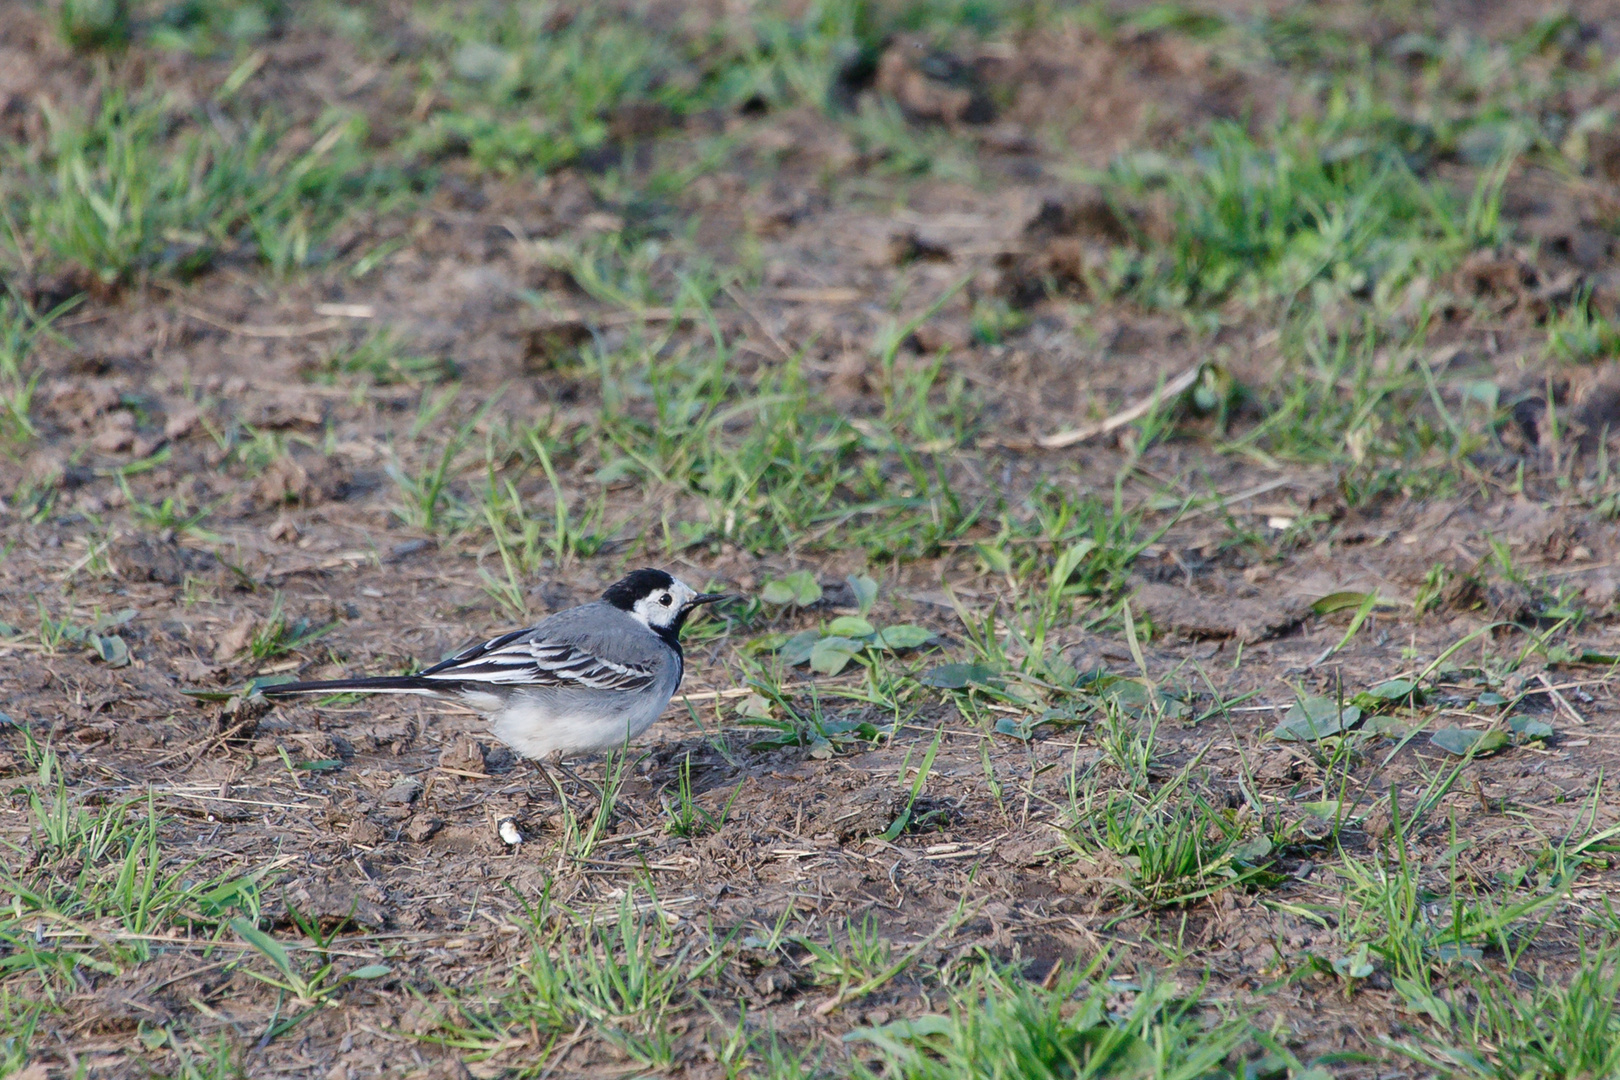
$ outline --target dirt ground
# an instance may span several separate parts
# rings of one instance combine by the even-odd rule
[[[44,153],[54,110],[90,110],[116,87],[158,86],[222,128],[272,116],[287,160],[313,146],[326,114],[363,117],[355,152],[406,170],[401,195],[353,195],[304,264],[280,271],[239,238],[182,273],[183,228],[128,274],[101,275],[50,247],[12,184],[5,287],[35,313],[82,295],[18,356],[32,402],[0,455],[0,894],[0,1075],[76,1076],[929,1075],[848,1034],[951,1011],[972,965],[997,965],[1039,991],[1098,961],[1125,1000],[1157,981],[1256,1032],[1218,1064],[1233,1076],[1511,1075],[1399,1047],[1466,1044],[1466,1025],[1423,1012],[1413,962],[1459,1017],[1492,972],[1523,989],[1566,982],[1618,933],[1609,778],[1620,763],[1620,544],[1606,469],[1614,342],[1573,363],[1549,353],[1549,329],[1575,305],[1601,323],[1620,300],[1611,254],[1620,176],[1598,128],[1568,168],[1528,152],[1507,169],[1500,209],[1512,242],[1476,246],[1428,288],[1425,336],[1401,388],[1358,397],[1406,354],[1380,339],[1363,369],[1322,370],[1298,426],[1364,410],[1379,422],[1295,451],[1261,440],[1304,362],[1289,329],[1305,307],[1341,341],[1400,307],[1367,289],[1156,304],[1107,269],[1120,253],[1172,248],[1184,223],[1159,188],[1127,201],[1100,175],[1121,158],[1190,161],[1210,125],[1311,112],[1330,73],[1388,56],[1395,101],[1448,101],[1402,42],[1518,42],[1545,14],[1532,4],[1121,7],[1101,15],[936,34],[896,21],[826,106],[749,98],[732,107],[621,107],[600,148],[549,168],[483,166],[466,147],[401,149],[456,100],[435,76],[443,18],[407,4],[365,3],[365,33],[337,33],[337,7],[286,5],[263,35],[209,49],[164,48],[139,4],[131,44],[110,53],[64,43],[55,9],[17,2],[0,13],[0,125],[14,163]],[[665,718],[618,759],[574,763],[566,813],[538,770],[494,742],[476,715],[412,698],[272,702],[242,693],[252,679],[393,673],[574,603],[642,564],[745,597],[688,629],[686,680]],[[1554,43],[1516,62],[1554,87],[1532,101],[1499,91],[1508,115],[1595,114],[1617,101],[1620,13],[1576,4]],[[538,955],[676,973],[656,1009],[622,986],[601,1007],[542,1012]],[[785,662],[783,640],[846,617],[931,631],[921,646],[863,651],[835,674]],[[723,521],[719,458],[751,452],[757,424],[793,426],[774,394],[802,418]],[[748,4],[626,8],[631,25],[697,42]],[[1488,168],[1462,140],[1436,151],[1430,175],[1466,194]],[[1320,62],[1251,43],[1296,15],[1304,39],[1344,46]],[[1155,877],[1147,863],[1191,819],[1196,865]],[[1276,736],[1304,708],[1333,720],[1352,702],[1359,717],[1321,739]],[[490,525],[509,482],[537,530],[528,562],[512,554],[523,512]],[[785,471],[846,470],[816,494],[769,496]],[[881,149],[850,118],[885,114],[918,142]],[[1465,451],[1401,450],[1407,430],[1470,435]],[[333,964],[326,987],[292,986],[260,939],[285,943],[299,979]],[[1125,804],[1149,808],[1135,840],[1097,832]],[[800,570],[818,587],[789,604],[761,598]]]

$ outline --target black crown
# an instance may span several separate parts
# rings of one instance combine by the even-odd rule
[[[602,595],[603,600],[622,610],[631,611],[636,602],[659,591],[671,588],[674,583],[673,577],[665,571],[651,568],[643,568],[632,572],[606,589]]]

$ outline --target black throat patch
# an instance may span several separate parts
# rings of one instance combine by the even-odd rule
[[[683,650],[679,638],[679,634],[685,619],[684,611],[669,627],[649,627],[656,635],[673,649],[679,658],[683,658]]]

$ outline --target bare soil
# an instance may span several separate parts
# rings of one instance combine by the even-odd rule
[[[1200,789],[1295,837],[1266,884],[1153,911],[1121,900],[1118,868],[1074,859],[1059,831],[1075,771],[1106,760],[1099,720],[1041,727],[1029,742],[975,727],[946,691],[928,691],[892,738],[815,757],[805,747],[763,749],[737,712],[738,649],[766,632],[807,628],[849,610],[843,576],[869,570],[881,583],[873,621],[928,626],[941,645],[895,662],[913,675],[966,656],[963,620],[1014,599],[966,541],[879,566],[827,537],[801,549],[758,554],[723,542],[665,549],[661,525],[696,513],[691,494],[619,482],[602,488],[618,537],[592,558],[550,568],[528,592],[534,616],[590,599],[627,568],[646,563],[748,594],[793,569],[810,568],[828,590],[819,606],[737,616],[690,647],[684,698],[635,746],[608,830],[588,859],[562,857],[557,799],[532,766],[494,744],[475,716],[411,700],[224,706],[182,692],[235,689],[256,675],[394,671],[512,625],[481,584],[493,547],[403,526],[390,463],[417,469],[439,451],[411,431],[428,388],[317,382],[322,359],[380,326],[455,366],[462,393],[432,430],[468,421],[582,425],[600,408],[596,379],[569,360],[582,335],[613,345],[637,333],[546,262],[546,245],[626,223],[575,168],[536,181],[463,172],[453,160],[419,210],[345,225],[335,251],[403,244],[365,280],[322,270],[284,280],[229,261],[199,280],[96,289],[39,349],[38,436],[0,458],[0,619],[19,631],[0,646],[1,835],[8,875],[28,873],[36,846],[23,727],[58,751],[71,794],[87,806],[150,798],[166,849],[207,875],[266,869],[267,927],[296,938],[291,911],[338,929],[351,954],[393,967],[270,1041],[279,995],[236,968],[241,952],[179,947],[115,974],[85,974],[39,1025],[31,1051],[50,1075],[131,1076],[174,1064],[136,1036],[168,1025],[203,1040],[225,1032],[250,1075],[492,1075],[544,1051],[543,1032],[480,1063],[432,1041],[449,990],[498,987],[531,947],[517,922],[542,893],[577,912],[607,912],[650,887],[680,946],[730,941],[705,987],[716,1008],[838,1057],[848,1029],[937,1010],[925,985],[904,976],[857,1000],[837,1002],[791,954],[752,945],[783,919],[810,937],[870,914],[901,949],[922,941],[927,963],[984,953],[1023,965],[1031,981],[1109,950],[1122,975],[1153,968],[1282,1032],[1302,1058],[1344,1050],[1371,1055],[1346,1071],[1388,1074],[1379,1040],[1413,1023],[1381,973],[1350,997],[1332,971],[1335,936],[1302,912],[1338,910],[1345,885],[1304,801],[1334,796],[1325,754],[1269,735],[1300,691],[1334,696],[1413,674],[1493,621],[1545,626],[1543,598],[1562,585],[1586,608],[1569,653],[1620,654],[1620,545],[1612,525],[1557,488],[1537,415],[1537,308],[1576,271],[1601,297],[1615,286],[1606,250],[1591,254],[1589,205],[1529,173],[1513,181],[1527,246],[1472,265],[1478,288],[1502,293],[1496,321],[1460,318],[1434,339],[1450,363],[1528,389],[1515,450],[1480,459],[1466,484],[1443,497],[1346,500],[1341,466],[1297,467],[1213,452],[1209,421],[1185,416],[1175,436],[1135,456],[1129,428],[1058,451],[1035,440],[1106,417],[1214,354],[1239,384],[1262,385],[1280,362],[1267,318],[1232,315],[1212,339],[1180,319],[1085,295],[1083,267],[1116,239],[1117,221],[1051,167],[1056,116],[1072,161],[1167,145],[1198,123],[1269,109],[1295,91],[1286,72],[1260,64],[1237,70],[1192,41],[1156,32],[1113,43],[1079,34],[988,51],[981,66],[999,104],[993,122],[969,126],[895,53],[883,88],[925,122],[970,131],[987,185],[884,179],[821,111],[698,119],[740,133],[738,152],[674,197],[671,208],[715,260],[757,259],[761,285],[717,301],[713,317],[744,376],[801,350],[816,388],[856,419],[878,410],[883,381],[870,345],[895,318],[907,319],[968,278],[900,351],[902,368],[945,358],[977,404],[978,440],[939,458],[965,498],[1017,500],[1043,482],[1136,502],[1164,493],[1227,495],[1228,507],[1182,514],[1137,560],[1129,583],[1145,674],[1117,622],[1069,625],[1045,645],[1080,668],[1149,678],[1187,703],[1158,729],[1155,778],[1196,760]],[[1500,688],[1557,734],[1472,761],[1408,843],[1438,897],[1456,879],[1489,891],[1560,837],[1613,824],[1613,805],[1591,793],[1620,763],[1620,707],[1609,667],[1526,657]],[[262,44],[269,59],[244,91],[302,119],[334,101],[366,112],[379,147],[421,107],[408,87],[372,77],[350,43],[294,23]],[[40,138],[36,100],[84,103],[109,76],[59,43],[38,10],[13,3],[0,20],[0,114],[14,139]],[[1369,745],[1348,772],[1359,813],[1338,839],[1354,855],[1390,842],[1390,818],[1456,762],[1422,736]],[[1457,651],[1425,708],[1396,714],[1404,725],[1482,725],[1489,714],[1463,709],[1530,639],[1504,626]],[[1572,964],[1585,919],[1616,899],[1620,876],[1595,864],[1527,952],[1528,967]],[[47,617],[85,625],[126,610],[127,667],[33,633]],[[130,55],[151,79],[202,99],[230,69],[229,61]],[[621,1076],[633,1065],[585,1031],[555,1054],[553,1075]],[[334,629],[288,655],[255,661],[249,643],[279,613]],[[284,438],[287,453],[253,476],[212,435],[243,424]],[[725,821],[708,836],[671,836],[664,811],[687,761],[697,804]],[[720,1076],[710,1015],[683,1017],[675,1072]],[[1011,297],[1029,321],[1000,345],[974,336],[973,301]],[[130,510],[129,499],[211,509],[197,530],[152,527]],[[935,732],[944,732],[909,831],[885,841]],[[1356,607],[1315,615],[1311,604],[1341,591],[1387,598],[1342,646]],[[1535,5],[1480,4],[1433,18],[1524,24]],[[46,304],[88,284],[42,272],[11,283]],[[883,723],[879,710],[827,694],[849,675],[813,681],[828,713]],[[594,492],[595,450],[558,464],[567,489]],[[1381,40],[1403,29],[1343,4],[1349,32]],[[1452,582],[1422,614],[1412,606],[1438,563]],[[409,14],[376,5],[383,35],[409,36]],[[1057,275],[1069,296],[1031,299],[1024,280]],[[1608,44],[1620,21],[1596,11],[1581,17]],[[1521,583],[1493,570],[1492,544],[1511,552]],[[35,515],[17,497],[42,485],[55,501]],[[575,809],[594,813],[594,792],[566,779]],[[1577,387],[1593,404],[1587,426],[1600,431],[1606,397]],[[483,462],[469,462],[456,483],[476,492]],[[527,840],[514,848],[496,834],[510,817]],[[673,340],[701,339],[708,327],[671,326]],[[582,779],[605,781],[599,760],[576,766]]]

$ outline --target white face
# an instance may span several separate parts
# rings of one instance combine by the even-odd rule
[[[698,593],[677,578],[669,589],[660,589],[636,601],[631,611],[632,616],[653,629],[670,627]]]

